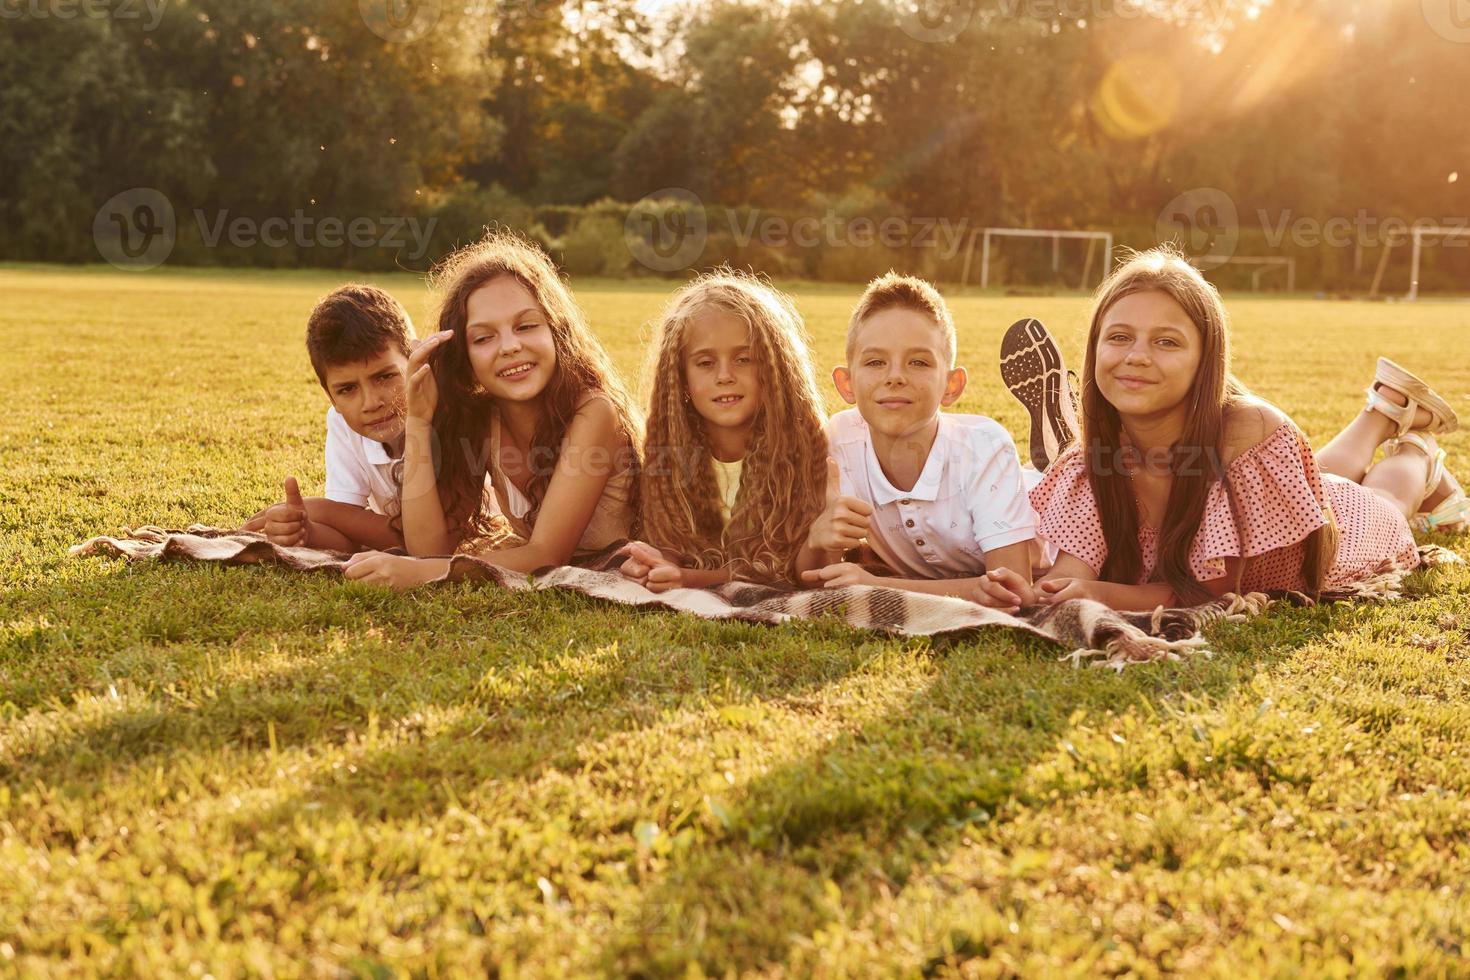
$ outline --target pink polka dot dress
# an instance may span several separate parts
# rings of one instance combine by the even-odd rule
[[[1188,557],[1195,579],[1202,583],[1226,575],[1226,558],[1247,558],[1241,591],[1305,591],[1308,587],[1302,572],[1305,539],[1335,516],[1339,535],[1338,550],[1325,584],[1328,589],[1362,579],[1391,559],[1410,569],[1418,564],[1417,549],[1404,515],[1375,493],[1345,478],[1321,473],[1311,449],[1290,422],[1232,461],[1225,471],[1238,507],[1240,527],[1235,522],[1223,482],[1211,485],[1200,527]],[[1099,574],[1108,554],[1082,451],[1076,447],[1057,460],[1029,496],[1040,518],[1038,533],[1051,546],[1078,558]],[[1150,580],[1157,560],[1158,531],[1140,522],[1139,539],[1143,569],[1138,585]]]

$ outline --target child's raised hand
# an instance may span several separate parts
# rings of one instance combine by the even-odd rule
[[[808,545],[815,550],[823,552],[845,552],[862,544],[869,530],[873,508],[871,504],[853,497],[840,495],[840,466],[829,456],[827,465],[826,507],[813,523],[809,531]]]
[[[266,510],[263,515],[263,525],[260,529],[273,544],[284,547],[304,547],[309,540],[311,525],[307,510],[295,478],[287,477],[284,482],[285,501]]]
[[[1030,584],[1020,574],[1009,568],[998,568],[987,572],[982,576],[971,597],[973,601],[981,605],[1014,613],[1027,606],[1036,605],[1038,597]]]
[[[437,405],[438,391],[432,365],[433,356],[453,335],[453,331],[446,330],[433,334],[414,347],[409,358],[406,400],[408,416],[425,421],[431,421]]]

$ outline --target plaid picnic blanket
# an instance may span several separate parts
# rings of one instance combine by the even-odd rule
[[[1013,615],[960,599],[867,585],[815,590],[793,590],[737,581],[710,589],[678,589],[656,595],[616,571],[621,561],[614,544],[580,566],[556,566],[529,574],[503,569],[481,558],[458,554],[439,582],[483,582],[515,591],[561,589],[632,607],[672,610],[704,618],[775,624],[797,619],[836,618],[855,628],[906,636],[932,636],[970,633],[989,626],[1017,630],[1054,642],[1066,651],[1059,659],[1114,668],[1158,660],[1178,660],[1209,651],[1201,630],[1214,622],[1243,620],[1263,613],[1273,602],[1311,603],[1303,595],[1230,594],[1202,606],[1123,614],[1091,600],[1074,600]],[[113,555],[135,560],[187,560],[235,564],[269,563],[304,572],[339,573],[348,557],[340,552],[275,546],[261,534],[194,525],[179,531],[149,526],[127,529],[121,537],[95,537],[69,550],[76,556]],[[1323,600],[1352,599],[1385,600],[1400,598],[1403,579],[1411,569],[1387,566],[1343,592],[1322,596]],[[1431,545],[1420,548],[1421,563],[1431,566],[1461,562],[1455,553]]]

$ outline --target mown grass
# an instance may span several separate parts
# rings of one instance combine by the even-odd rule
[[[1070,669],[1046,646],[999,633],[952,644],[888,639],[818,623],[771,629],[630,612],[567,595],[514,596],[465,586],[401,596],[268,568],[141,566],[66,557],[66,545],[129,523],[235,522],[272,498],[287,473],[320,486],[322,400],[300,344],[304,313],[336,279],[320,273],[157,272],[0,268],[0,332],[11,363],[0,384],[0,970],[15,974],[408,975],[617,973],[1319,975],[1468,972],[1470,851],[1470,573],[1419,575],[1405,604],[1288,610],[1214,631],[1216,657],[1113,673]],[[1463,410],[1470,394],[1466,307],[1235,301],[1239,373],[1323,440],[1357,409],[1377,353],[1423,369]],[[959,408],[992,414],[1020,434],[1021,414],[998,387],[993,352],[1004,327],[1022,314],[1042,315],[1077,354],[1084,300],[964,296],[954,302],[972,383]],[[659,284],[582,283],[578,294],[622,366],[637,371],[644,325],[665,298]],[[821,364],[836,359],[854,288],[799,286]],[[428,329],[423,287],[407,277],[383,279]],[[1469,442],[1446,438],[1453,465],[1470,471]]]

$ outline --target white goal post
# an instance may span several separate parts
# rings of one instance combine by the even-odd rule
[[[1259,292],[1261,281],[1264,275],[1278,268],[1284,268],[1286,277],[1286,292],[1295,292],[1297,260],[1291,257],[1206,255],[1192,258],[1188,261],[1197,267],[1217,268],[1229,264],[1250,266],[1254,267],[1251,275],[1252,291]]]
[[[1428,235],[1452,238],[1470,237],[1470,226],[1449,227],[1445,226],[1417,226],[1412,227],[1412,248],[1410,290],[1406,297],[1406,301],[1417,301],[1419,293],[1422,253],[1424,237]]]
[[[982,238],[981,274],[980,285],[983,290],[990,286],[990,264],[992,239],[1005,237],[1050,239],[1052,243],[1052,270],[1059,273],[1061,261],[1060,244],[1063,239],[1081,239],[1089,242],[1080,288],[1087,288],[1093,266],[1096,242],[1104,242],[1104,256],[1099,268],[1104,279],[1111,270],[1115,236],[1109,232],[1031,229],[991,227],[971,231],[968,239],[960,284],[962,287],[968,284],[972,265],[976,238]]]

